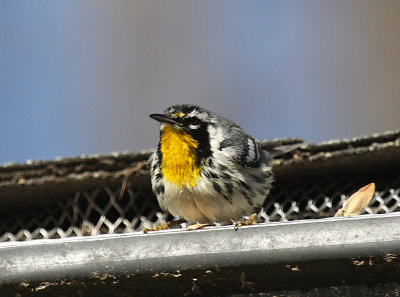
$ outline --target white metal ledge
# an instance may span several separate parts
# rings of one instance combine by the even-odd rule
[[[269,223],[243,227],[235,232],[233,226],[215,227],[195,231],[173,230],[154,232],[147,234],[138,233],[106,235],[48,240],[38,240],[26,242],[12,242],[0,244],[0,284],[76,278],[90,278],[94,275],[104,275],[145,274],[165,271],[169,272],[199,269],[208,269],[257,265],[339,259],[355,257],[384,256],[390,254],[400,254],[400,213],[380,215],[365,215],[349,218],[335,218],[297,221],[281,223]]]

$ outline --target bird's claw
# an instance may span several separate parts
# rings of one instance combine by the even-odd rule
[[[247,225],[253,225],[258,223],[258,217],[256,213],[254,213],[250,215],[248,219],[245,220],[241,220],[236,223],[234,229],[236,231],[241,227]]]

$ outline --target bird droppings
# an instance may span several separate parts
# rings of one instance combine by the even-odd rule
[[[293,272],[299,272],[303,271],[299,268],[299,265],[295,265],[287,264],[289,265],[284,266],[289,269]]]

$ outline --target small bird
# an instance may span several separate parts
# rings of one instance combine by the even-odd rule
[[[209,224],[216,223],[230,223],[241,219],[252,214],[256,209],[262,206],[270,190],[273,179],[270,155],[262,150],[259,143],[252,137],[244,132],[241,127],[229,120],[198,106],[189,104],[173,105],[165,110],[163,114],[151,114],[150,117],[161,123],[160,132],[160,140],[157,151],[151,156],[149,160],[152,188],[162,209],[191,223]]]

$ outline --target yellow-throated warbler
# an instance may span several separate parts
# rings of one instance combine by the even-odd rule
[[[162,209],[191,223],[230,222],[251,214],[254,210],[262,205],[270,189],[273,178],[270,164],[271,160],[270,156],[262,150],[258,142],[233,122],[195,105],[185,104],[171,106],[161,114],[153,114],[149,116],[161,123],[160,140],[158,148],[149,160],[152,188]]]

